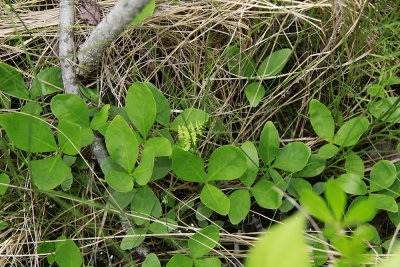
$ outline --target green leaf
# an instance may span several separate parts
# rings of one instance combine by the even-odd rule
[[[282,50],[275,51],[262,62],[257,71],[257,72],[259,76],[263,76],[264,78],[277,75],[281,73],[282,70],[286,64],[289,59],[290,54],[291,56],[292,50],[290,49],[280,49]]]
[[[55,254],[55,260],[59,267],[80,267],[82,264],[82,256],[80,250],[72,240],[64,240],[57,248]]]
[[[373,192],[379,191],[381,190],[386,189],[391,186],[394,182],[397,176],[397,174],[395,166],[389,161],[385,160],[382,160],[378,162],[372,167],[370,174],[370,191]]]
[[[103,173],[104,174],[105,174],[112,170],[120,172],[125,172],[127,171],[110,157],[107,157],[101,161],[100,166]]]
[[[42,111],[43,111],[41,105],[39,103],[30,101],[31,102],[28,102],[22,107],[21,112],[24,113],[30,114],[34,116],[39,117]]]
[[[99,98],[99,91],[97,89],[93,89],[89,88],[79,85],[79,88],[81,93],[84,97],[85,100],[90,100],[90,101],[95,103],[98,104]]]
[[[363,161],[357,154],[352,151],[349,151],[346,156],[345,167],[347,173],[353,173],[361,177],[365,176],[364,175],[364,165]]]
[[[115,191],[122,192],[128,192],[132,190],[134,185],[133,181],[133,177],[128,173],[124,170],[125,171],[122,171],[111,170],[106,173],[105,178],[107,182]]]
[[[309,182],[305,180],[300,178],[295,178],[293,182],[293,187],[299,195],[300,195],[303,190],[312,190],[312,186]]]
[[[194,258],[198,258],[203,256],[207,254],[218,244],[219,240],[219,231],[217,227],[213,225],[211,225],[201,230],[194,235],[189,238],[188,244],[191,254]]]
[[[328,159],[333,157],[339,150],[340,149],[336,146],[332,144],[326,144],[320,148],[317,154],[323,158]]]
[[[271,121],[268,121],[265,125],[262,132],[260,137],[259,152],[261,158],[265,165],[269,165],[275,158],[279,151],[279,134],[274,125]]]
[[[155,155],[154,151],[152,147],[147,147],[145,146],[141,155],[141,159],[140,163],[133,173],[135,180],[138,184],[142,186],[147,184],[150,180],[153,172]]]
[[[335,180],[341,184],[344,191],[349,194],[359,195],[363,195],[367,193],[367,189],[366,185],[362,179],[362,178],[355,174],[351,173],[346,173],[341,175]]]
[[[282,224],[277,224],[271,227],[271,230],[264,234],[252,249],[248,258],[247,267],[257,267],[261,266],[266,267],[311,267],[308,253],[308,249],[304,235],[304,230],[305,224],[303,216],[300,214],[296,214],[288,219]]]
[[[333,216],[326,203],[323,198],[313,192],[313,191],[309,190],[305,190],[301,192],[300,202],[303,207],[314,217],[323,222],[327,224],[333,224],[334,220]]]
[[[192,267],[193,265],[193,260],[190,258],[179,253],[178,253],[171,258],[167,264],[166,267]]]
[[[158,199],[154,194],[150,187],[146,186],[141,187],[134,196],[131,203],[131,211],[136,215],[142,217],[140,218],[135,217],[134,219],[136,224],[140,225],[144,224],[144,223],[149,220],[144,219],[146,218],[150,215],[155,204]]]
[[[151,254],[148,254],[145,260],[141,266],[144,267],[161,267],[160,261],[159,261],[157,256],[153,253],[149,253]]]
[[[251,204],[251,201],[249,191],[246,189],[235,190],[229,197],[230,203],[229,218],[232,224],[237,224],[245,218],[249,212]]]
[[[200,196],[201,201],[209,208],[218,213],[222,215],[227,215],[229,211],[230,207],[230,202],[228,198],[221,190],[214,186],[206,183],[202,190]]]
[[[296,172],[302,170],[307,164],[309,158],[311,154],[311,150],[308,146],[301,142],[292,142],[284,147],[279,153],[273,165],[273,167],[289,172]]]
[[[211,155],[208,166],[208,172],[207,179],[208,181],[219,180],[232,180],[240,177],[245,172],[247,168],[247,164],[246,157],[242,151],[238,148],[230,145],[226,145],[216,149]]]
[[[389,216],[391,222],[397,227],[399,225],[400,221],[400,212],[387,212]],[[397,207],[399,211],[400,209],[400,203],[397,203]]]
[[[308,162],[305,168],[300,172],[299,176],[302,177],[314,177],[322,173],[322,172],[325,168],[326,164],[326,159],[318,155],[312,154],[309,158]]]
[[[258,105],[265,94],[265,89],[261,82],[251,82],[253,83],[249,83],[245,88],[245,94],[250,104],[250,106],[254,107],[258,106]]]
[[[251,77],[255,74],[256,66],[255,60],[246,52],[241,52],[239,48],[232,46],[228,48],[227,58],[228,56],[229,60],[227,64],[230,70],[231,69],[233,74],[240,76],[247,77]]]
[[[400,104],[399,97],[387,97],[389,98],[384,98],[374,103],[370,106],[369,110],[374,117],[383,121],[387,122],[396,123],[400,122]]]
[[[123,250],[130,250],[134,248],[140,246],[138,245],[142,244],[146,237],[146,232],[144,229],[136,228],[132,230],[130,230],[127,234],[127,236],[123,237],[122,242],[121,240],[120,248]],[[133,235],[134,236],[129,236],[129,235]]]
[[[155,9],[155,0],[150,0],[146,5],[139,13],[131,22],[132,25],[136,25],[140,23],[153,14]]]
[[[150,180],[150,181],[154,181],[165,177],[171,170],[172,168],[172,161],[170,157],[156,157],[154,160],[154,166],[152,176]]]
[[[252,193],[255,199],[260,206],[267,209],[278,209],[282,202],[282,198],[281,194],[280,194],[273,189],[274,184],[269,181],[263,180],[255,184],[251,190]]]
[[[202,159],[197,155],[195,155],[178,147],[174,147],[172,153],[172,169],[175,174],[181,179],[186,181],[195,182],[201,182],[199,183],[205,182],[205,178],[204,163]]]
[[[135,189],[128,192],[122,192],[114,191],[112,194],[112,198],[111,196],[108,200],[112,206],[118,209],[123,209],[128,206],[131,202],[136,192],[136,190]]]
[[[172,153],[172,149],[170,141],[167,138],[163,137],[155,137],[148,139],[145,144],[145,146],[149,146],[152,147],[156,157],[172,156],[171,155]]]
[[[368,119],[364,117],[357,117],[350,120],[343,125],[339,130],[335,136],[333,140],[333,143],[339,146],[341,146],[346,147],[356,145],[359,140],[361,136],[367,129],[369,125]]]
[[[400,247],[398,244],[396,247],[395,245],[395,250],[393,251],[392,252],[388,258],[386,258],[386,260],[382,262],[378,265],[376,266],[381,267],[395,267],[400,266]],[[390,241],[389,239],[388,241]]]
[[[94,140],[94,136],[93,132],[90,127],[82,127],[81,130],[82,134],[81,139],[81,146],[84,147],[91,144]]]
[[[350,207],[346,215],[345,215],[343,223],[347,227],[355,226],[369,221],[373,219],[374,218],[376,213],[375,204],[372,200],[367,199],[363,199]]]
[[[5,184],[10,184],[10,180],[8,175],[4,173],[3,172],[0,176],[0,183]],[[4,195],[8,187],[9,186],[4,185],[0,185],[0,195]]]
[[[309,107],[310,121],[313,128],[317,135],[328,142],[332,141],[334,135],[335,125],[333,118],[328,108],[317,100],[315,99],[310,101]]]
[[[107,149],[112,159],[116,161],[120,165],[126,169],[130,173],[134,169],[136,161],[138,156],[139,150],[139,145],[135,136],[132,130],[126,122],[121,116],[117,115],[111,123],[107,129],[105,137],[105,141]]]
[[[171,125],[171,129],[175,130],[173,131],[178,131],[178,127],[179,125],[184,126],[188,126],[191,122],[194,126],[197,123],[203,123],[209,120],[209,114],[205,111],[194,108],[189,108],[184,110],[181,114],[176,117]]]
[[[148,133],[155,121],[156,117],[156,103],[152,93],[145,84],[139,82],[135,82],[132,86],[129,87],[127,96],[126,97],[126,104],[125,108],[129,118],[141,134],[144,139],[146,139]]]
[[[177,222],[169,218],[162,218],[158,220],[160,221],[158,222],[153,222],[150,226],[149,228],[152,233],[157,234],[165,234],[173,231],[178,227],[175,225],[179,224]]]
[[[58,130],[57,136],[58,134],[58,142],[63,153],[69,155],[74,155],[78,154],[81,148],[81,127],[77,124],[74,123],[67,120],[60,120],[57,127],[59,131]]]
[[[326,184],[325,195],[327,202],[332,211],[336,221],[341,221],[342,218],[346,207],[347,201],[347,197],[345,193],[342,188],[342,185],[338,182],[334,180],[329,180]]]
[[[206,220],[206,218],[208,218],[212,215],[213,211],[204,205],[200,203],[200,204],[197,209],[196,214],[196,219],[198,219],[200,221]]]
[[[6,94],[22,99],[29,99],[29,92],[25,84],[24,80],[22,76],[17,70],[10,66],[4,63],[0,62],[0,86],[1,90],[0,91]]]
[[[32,161],[30,166],[31,174],[33,181],[40,189],[45,190],[49,190],[53,189],[59,185],[68,177],[72,176],[70,167],[65,164],[60,155],[56,155],[58,156],[53,156],[45,159]]]
[[[367,93],[372,96],[375,97],[385,97],[385,90],[383,86],[379,84],[373,84],[367,88]]]
[[[84,100],[77,95],[69,94],[60,94],[52,98],[51,103],[51,108],[53,113],[59,120],[64,119],[77,124],[83,127],[89,127],[89,113],[88,108]]]
[[[384,210],[391,212],[396,212],[398,211],[398,207],[396,201],[393,197],[383,194],[370,194],[369,196],[369,200],[372,200],[375,204],[375,206],[377,209]]]
[[[149,83],[144,83],[144,84],[152,93],[156,103],[156,111],[157,109],[156,117],[156,121],[162,125],[166,127],[168,127],[170,123],[171,111],[168,100],[166,98],[162,92],[156,88],[153,84]]]
[[[64,89],[61,71],[61,68],[57,66],[55,66],[44,69],[37,74],[37,76],[32,83],[30,90],[31,97],[34,98],[41,96],[43,96],[57,92],[59,92]]]
[[[7,135],[11,140],[16,147],[22,150],[33,153],[48,152],[52,152],[58,150],[53,134],[49,125],[40,118],[20,113],[9,113],[0,115],[0,124],[5,130]]]
[[[93,130],[97,130],[101,132],[100,130],[106,123],[108,119],[109,114],[110,106],[111,105],[107,104],[105,106],[104,105],[100,111],[96,113],[91,121],[90,126]]]
[[[212,257],[213,258],[196,259],[195,260],[195,267],[219,267],[221,266],[221,262],[218,258]]]
[[[239,178],[242,183],[246,186],[250,187],[254,182],[257,177],[258,172],[259,168],[259,160],[257,150],[253,143],[250,141],[246,141],[241,147],[241,148],[243,152],[246,156],[247,168],[246,172]]]

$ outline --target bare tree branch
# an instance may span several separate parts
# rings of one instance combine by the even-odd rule
[[[101,21],[88,38],[80,47],[78,57],[79,65],[77,69],[77,74],[81,76],[86,76],[97,67],[103,53],[109,45],[111,41],[118,37],[126,28],[130,23],[134,17],[136,17],[149,1],[150,0],[119,0],[109,14]]]
[[[59,56],[61,59],[61,66],[62,76],[64,88],[66,94],[73,94],[80,95],[80,92],[76,75],[75,75],[73,66],[74,44],[73,28],[74,22],[74,5],[73,0],[60,0],[60,27],[59,50]]]

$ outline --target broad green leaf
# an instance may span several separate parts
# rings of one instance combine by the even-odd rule
[[[196,259],[195,260],[195,267],[219,267],[221,266],[221,262],[218,258],[214,257],[210,257],[212,258]]]
[[[382,160],[378,162],[372,167],[370,174],[370,191],[373,192],[379,191],[385,189],[386,189],[391,186],[394,182],[397,176],[396,168],[390,161],[386,160]]]
[[[373,201],[375,204],[375,206],[377,209],[384,210],[391,212],[396,212],[398,211],[398,207],[396,201],[393,197],[383,194],[370,194],[369,197],[369,199]]]
[[[17,70],[10,66],[4,63],[0,62],[0,91],[11,96],[16,97],[22,99],[29,99],[29,92],[22,76]]]
[[[37,252],[40,254],[48,253],[52,253],[47,256],[47,260],[49,264],[51,264],[55,261],[55,257],[54,253],[56,249],[55,250],[55,246],[53,242],[42,242],[44,243],[40,243],[37,248]]]
[[[98,104],[99,98],[99,90],[86,87],[79,85],[79,88],[81,93],[85,100],[87,100],[87,99],[94,103]]]
[[[275,158],[276,156],[279,152],[279,134],[274,125],[271,121],[268,121],[265,125],[262,132],[260,137],[259,152],[261,158],[265,165],[269,165]]]
[[[367,93],[372,96],[375,97],[385,97],[385,90],[383,86],[379,84],[373,84],[367,88]]]
[[[138,184],[142,186],[147,184],[150,180],[153,172],[155,155],[154,151],[152,147],[145,147],[141,155],[141,159],[139,164],[138,166],[135,170],[133,174],[135,180]]]
[[[32,161],[30,165],[31,175],[33,181],[40,189],[45,190],[49,190],[53,189],[59,185],[68,177],[72,176],[70,167],[65,164],[60,155],[56,155],[45,159]]]
[[[132,25],[136,25],[140,23],[153,14],[155,9],[155,0],[150,0],[146,5],[139,13],[131,22]]]
[[[333,140],[333,143],[339,146],[341,146],[346,147],[356,145],[362,135],[367,129],[369,125],[368,119],[364,117],[357,117],[352,119],[351,119],[344,124],[338,131]]]
[[[39,117],[41,112],[43,111],[41,106],[40,104],[36,102],[30,101],[31,102],[27,102],[21,109],[21,112],[24,113],[30,114],[34,116]]]
[[[396,123],[400,122],[400,101],[399,97],[387,97],[389,98],[384,98],[374,103],[370,106],[369,110],[374,117],[383,121]]]
[[[43,96],[57,92],[59,92],[64,89],[61,71],[60,67],[54,66],[44,69],[37,74],[37,76],[32,83],[30,90],[31,97],[34,98],[38,97],[42,95]]]
[[[313,128],[317,135],[330,143],[332,140],[334,135],[335,125],[333,118],[328,108],[317,100],[314,99],[310,101],[309,107],[310,121]]]
[[[392,212],[387,212],[389,216],[391,222],[397,227],[400,223],[400,212]],[[397,205],[398,211],[400,210],[400,203],[397,203]]]
[[[345,168],[347,173],[353,173],[361,177],[364,177],[364,165],[363,161],[357,154],[352,151],[349,151],[346,156],[345,164]]]
[[[81,146],[84,147],[93,143],[94,139],[94,135],[93,132],[90,127],[82,127],[81,130],[82,135],[81,136]]]
[[[246,156],[247,168],[246,172],[240,177],[240,181],[246,186],[250,187],[254,182],[257,177],[258,172],[259,168],[259,161],[257,149],[251,141],[246,141],[241,147],[241,148],[243,152]]]
[[[5,184],[10,184],[10,180],[8,175],[4,173],[3,172],[0,176],[0,183]],[[8,187],[7,185],[0,185],[0,195],[4,195]]]
[[[313,192],[319,195],[323,193],[324,192],[326,187],[326,183],[324,182],[318,182],[314,184],[313,187]]]
[[[312,191],[310,190],[305,190],[301,192],[300,202],[302,206],[303,207],[314,217],[323,222],[327,224],[333,224],[334,220],[334,218],[331,212],[323,198]]]
[[[213,225],[211,225],[194,234],[196,235],[191,236],[188,242],[188,246],[190,250],[191,254],[194,258],[198,258],[203,256],[207,254],[218,244],[219,240],[219,231],[217,227]]]
[[[347,197],[345,193],[342,188],[342,185],[338,182],[334,180],[329,180],[326,184],[325,193],[325,197],[330,208],[333,213],[334,216],[336,221],[341,221],[342,218],[346,207],[347,201]]]
[[[136,228],[132,230],[130,230],[127,234],[127,236],[123,237],[122,242],[121,240],[120,248],[123,250],[130,250],[134,248],[140,246],[138,245],[142,244],[146,237],[146,232],[144,229]]]
[[[77,124],[83,127],[89,127],[89,113],[88,108],[84,100],[77,95],[69,94],[60,94],[52,98],[51,103],[51,108],[53,113],[59,120],[64,119]]]
[[[100,166],[103,173],[104,174],[105,174],[112,170],[120,172],[126,172],[126,170],[110,157],[107,157],[101,161]]]
[[[57,127],[58,131],[57,134],[58,138],[58,142],[63,153],[69,155],[77,155],[81,148],[81,126],[67,120],[60,120]]]
[[[109,115],[110,105],[108,104],[104,105],[101,110],[95,114],[92,120],[91,121],[90,126],[93,130],[97,130],[101,132],[100,130],[106,123]]]
[[[163,178],[171,171],[172,167],[172,161],[170,157],[156,157],[154,160],[154,166],[152,176],[150,181],[154,181]]]
[[[380,267],[396,267],[400,266],[400,245],[397,245],[390,255],[388,255],[389,257],[385,258],[387,259],[376,266]],[[392,240],[387,240],[390,241]]]
[[[183,126],[196,125],[196,123],[202,123],[207,122],[209,118],[209,114],[206,112],[202,110],[194,108],[189,108],[184,110],[183,111],[183,112],[175,118],[171,125],[171,129],[172,129],[177,132],[179,125]]]
[[[33,116],[27,115],[20,113],[9,113],[0,115],[0,125],[5,129],[6,133],[9,138],[17,148],[33,153],[48,152],[52,152],[58,150],[53,134],[49,125],[45,122],[39,118]]]
[[[279,153],[272,167],[280,169],[289,172],[296,172],[302,170],[307,164],[309,158],[311,154],[311,150],[308,146],[301,142],[292,142],[284,147]]]
[[[148,254],[145,260],[141,266],[144,267],[161,267],[160,261],[159,261],[157,256],[153,253],[149,253],[151,254]]]
[[[154,222],[150,225],[149,229],[152,233],[157,234],[165,234],[173,231],[178,227],[175,225],[179,224],[177,222],[169,218],[162,218],[158,220],[160,221],[158,222]]]
[[[293,203],[292,203],[287,199],[283,199],[282,203],[279,208],[279,209],[281,212],[285,212],[285,213],[289,211],[294,207]]]
[[[293,187],[299,195],[300,195],[302,191],[307,190],[312,190],[312,186],[309,182],[305,180],[300,178],[295,178],[293,182]]]
[[[275,51],[262,62],[257,71],[258,75],[260,76],[267,77],[274,76],[280,74],[282,70],[286,64],[289,59],[290,54],[292,53],[291,49],[280,49],[282,50]]]
[[[152,93],[145,84],[139,82],[135,82],[132,86],[129,87],[127,96],[126,97],[126,103],[125,108],[129,118],[138,130],[144,139],[146,139],[148,133],[155,121],[156,117],[156,103]]]
[[[172,169],[175,174],[181,179],[186,181],[195,182],[201,182],[199,183],[205,182],[205,178],[204,163],[202,159],[197,155],[195,155],[178,147],[174,147],[172,154]]]
[[[227,56],[229,57],[229,61],[227,63],[228,66],[231,70],[233,74],[245,77],[252,77],[255,73],[256,68],[256,64],[253,58],[246,52],[241,52],[239,48],[237,47],[232,47],[232,46],[228,48]]]
[[[167,264],[166,267],[192,267],[193,265],[193,260],[190,258],[179,253],[178,253],[171,258]]]
[[[245,94],[250,104],[250,106],[254,107],[258,106],[258,105],[265,94],[265,89],[261,82],[252,82],[245,87]]]
[[[372,200],[367,199],[363,199],[350,207],[345,216],[343,222],[346,227],[349,227],[358,225],[369,221],[373,219],[374,218],[376,213],[375,204]]]
[[[145,144],[145,146],[149,146],[152,147],[156,157],[158,157],[171,156],[172,152],[172,149],[170,141],[167,138],[163,137],[155,137],[148,139]]]
[[[246,189],[235,190],[229,197],[230,203],[229,218],[232,224],[237,224],[245,218],[249,212],[251,204],[251,201],[249,191]]]
[[[156,111],[157,109],[156,117],[156,121],[162,125],[166,127],[168,127],[170,123],[171,111],[168,100],[166,98],[163,93],[152,84],[150,83],[144,83],[144,84],[152,93],[156,103]]]
[[[128,206],[131,202],[133,198],[135,193],[136,193],[136,189],[135,189],[128,192],[122,192],[114,191],[111,196],[108,200],[112,206],[118,209],[123,209]]]
[[[269,175],[272,179],[274,183],[274,185],[283,191],[287,191],[286,190],[288,187],[288,179],[284,180],[280,174],[275,169],[269,168],[268,167],[267,171]]]
[[[149,220],[144,219],[146,218],[150,215],[155,204],[158,199],[154,194],[150,187],[146,186],[141,187],[134,196],[131,203],[131,211],[136,215],[141,217],[143,218],[134,218],[136,224],[140,225],[144,224],[144,223]]]
[[[109,186],[111,186],[115,191],[122,192],[128,192],[132,190],[134,185],[133,181],[133,177],[128,173],[124,170],[125,171],[122,171],[111,170],[106,173],[105,178]]]
[[[201,201],[209,208],[222,215],[227,215],[229,211],[230,207],[230,202],[228,198],[221,190],[214,186],[209,184],[205,184],[201,192],[200,197]]]
[[[216,149],[211,155],[208,166],[208,172],[207,179],[208,181],[219,180],[232,180],[238,178],[243,175],[247,168],[247,163],[245,154],[238,148],[230,145],[226,145]]]
[[[273,188],[274,184],[269,181],[263,180],[255,184],[251,190],[252,193],[259,206],[260,206],[267,209],[278,209],[282,202],[282,197],[280,193],[276,192]]]
[[[206,206],[202,204],[201,203],[197,209],[196,213],[196,217],[199,221],[206,220],[206,218],[208,218],[212,215],[213,211]]]
[[[323,266],[324,263],[326,263],[329,257],[328,253],[324,251],[326,251],[326,246],[323,244],[318,242],[314,244],[314,250],[313,248],[312,258],[313,256],[315,266]]]
[[[72,240],[64,240],[57,248],[55,254],[55,260],[59,267],[80,267],[82,264],[82,256],[80,250]]]
[[[341,175],[335,180],[338,182],[342,185],[343,190],[348,194],[361,195],[363,195],[367,193],[367,188],[365,183],[362,179],[362,178],[357,175],[353,173],[346,173]]]
[[[320,156],[312,153],[308,160],[308,162],[305,168],[300,172],[299,176],[302,177],[314,177],[322,173],[322,172],[325,168],[326,164],[326,159]]]
[[[107,149],[112,159],[127,170],[127,172],[131,172],[134,168],[138,156],[139,150],[139,145],[135,136],[132,130],[126,122],[121,116],[117,115],[111,123],[107,129],[105,137],[105,141]]]
[[[318,151],[318,155],[322,157],[323,158],[328,159],[333,157],[339,150],[340,149],[336,146],[332,144],[325,144],[325,145],[321,147]]]
[[[270,230],[262,236],[260,240],[254,246],[250,253],[246,267],[261,267],[259,266],[268,267],[311,267],[309,258],[308,249],[304,235],[304,230],[305,224],[303,216],[297,213],[282,223],[272,226]]]

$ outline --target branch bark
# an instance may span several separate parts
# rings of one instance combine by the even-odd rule
[[[74,5],[73,0],[60,0],[60,27],[59,50],[59,56],[61,59],[61,67],[64,90],[65,94],[73,94],[80,95],[80,92],[76,75],[74,72],[73,62],[74,60],[74,37],[73,33],[74,17]]]
[[[77,68],[77,74],[86,77],[89,73],[95,69],[100,61],[102,55],[106,48],[110,45],[111,41],[118,37],[129,25],[133,18],[136,17],[149,1],[150,0],[119,0],[108,15],[101,21],[88,38],[80,47],[78,57],[79,64]]]

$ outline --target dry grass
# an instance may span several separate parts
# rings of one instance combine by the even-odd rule
[[[153,16],[141,25],[127,29],[107,50],[98,71],[81,84],[100,90],[101,102],[122,106],[128,87],[135,81],[150,81],[167,95],[176,109],[181,109],[183,104],[204,109],[211,113],[213,123],[202,147],[203,151],[223,143],[243,142],[247,140],[257,140],[262,127],[267,120],[274,120],[284,141],[296,139],[306,140],[311,147],[319,144],[307,125],[307,106],[310,99],[319,98],[354,109],[359,105],[350,98],[334,99],[332,87],[338,86],[349,74],[357,77],[363,70],[354,68],[375,51],[378,35],[370,35],[367,41],[363,39],[363,32],[374,25],[374,21],[368,22],[366,15],[374,9],[374,3],[362,0],[332,1],[326,0],[310,1],[216,0],[177,1],[161,0],[156,2],[156,10]],[[33,248],[34,243],[57,237],[62,233],[72,238],[76,238],[89,254],[95,249],[107,260],[112,261],[113,256],[109,255],[101,231],[95,228],[100,238],[92,240],[93,234],[85,230],[89,224],[111,231],[109,238],[115,238],[117,227],[110,225],[111,220],[106,212],[75,201],[75,208],[88,215],[80,218],[65,210],[60,213],[44,195],[33,193],[30,189],[30,183],[26,183],[26,188],[20,191],[23,197],[20,203],[2,204],[2,212],[15,214],[10,220],[13,226],[0,234],[0,265],[39,265],[42,259]],[[14,66],[24,73],[27,83],[31,82],[34,73],[52,65],[57,65],[58,27],[59,1],[43,0],[22,1],[18,0],[13,3],[15,12],[1,4],[0,11],[0,60]],[[257,65],[272,52],[284,48],[296,49],[294,55],[280,76],[272,79],[265,97],[258,108],[251,108],[244,95],[247,78],[234,75],[227,67],[227,51],[230,45],[235,45],[255,58]],[[226,235],[222,239],[222,245],[233,248],[233,244],[243,244],[235,249],[219,250],[220,256],[232,260],[246,256],[243,249],[254,239],[252,234],[232,234],[221,228]],[[96,188],[95,178],[89,177],[86,191],[76,193],[84,199],[100,201],[104,200],[102,188]],[[91,32],[91,28],[76,20],[75,39],[77,48]],[[108,13],[116,1],[98,1],[103,15]],[[196,199],[199,195],[184,184],[189,199]],[[195,229],[182,218],[180,227],[182,231]],[[154,191],[170,190],[168,182],[156,186]],[[175,232],[180,238],[187,239],[189,234]],[[167,258],[176,251],[158,256]],[[76,233],[64,232],[76,228]],[[27,251],[35,251],[32,255],[26,255]],[[354,93],[359,93],[363,88],[357,88]],[[81,176],[91,176],[89,171]],[[236,186],[230,183],[227,188]],[[20,35],[23,45],[18,41]],[[31,61],[31,67],[26,51]]]

